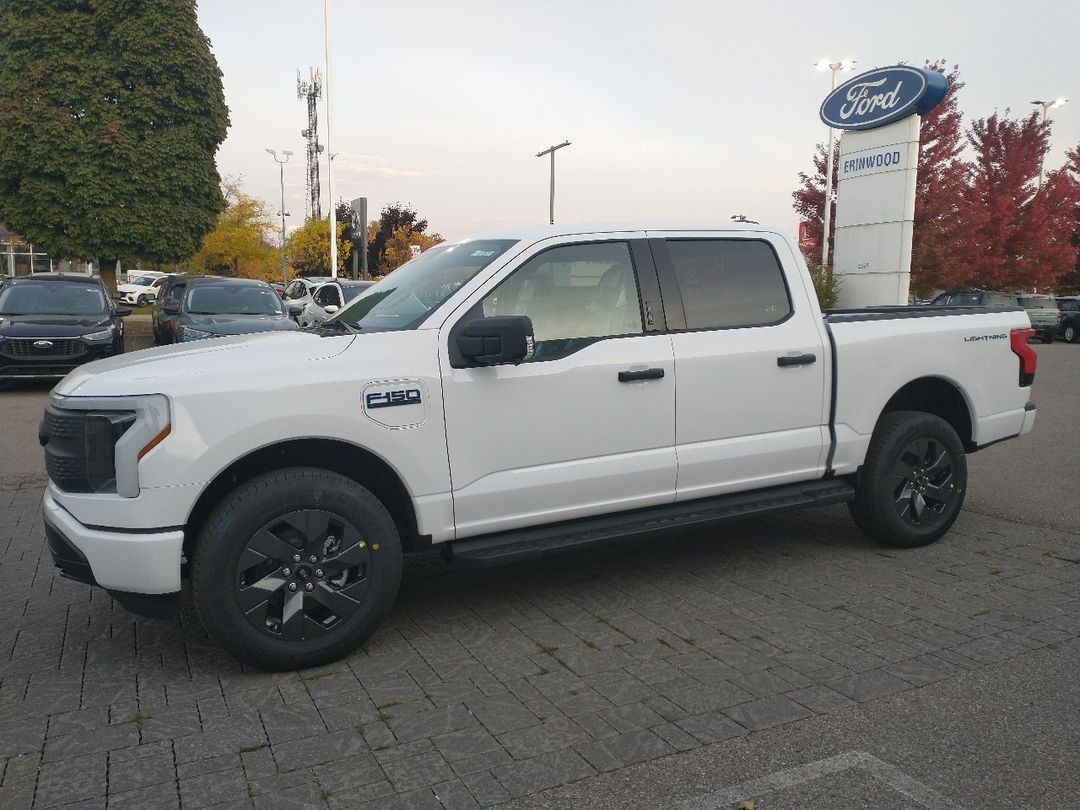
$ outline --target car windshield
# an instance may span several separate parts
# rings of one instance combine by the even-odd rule
[[[194,285],[187,291],[184,308],[190,314],[281,315],[285,313],[279,298],[271,287],[220,284]]]
[[[129,283],[138,286],[151,286],[156,279],[156,277],[150,276],[140,276],[135,278],[135,280]]]
[[[108,305],[103,289],[98,284],[59,282],[47,282],[12,284],[0,289],[0,315],[102,315],[108,313]]]
[[[374,285],[366,289],[331,319],[360,329],[399,330],[414,328],[482,269],[506,252],[517,240],[480,240],[456,244],[439,244],[414,258]]]

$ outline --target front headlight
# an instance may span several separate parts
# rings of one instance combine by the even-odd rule
[[[137,497],[140,491],[138,462],[171,433],[170,403],[165,396],[156,394],[125,397],[67,397],[53,394],[47,407],[41,433],[49,476],[60,489],[71,492],[114,492],[125,497]]]
[[[181,341],[189,341],[217,337],[214,333],[207,331],[198,329],[188,326],[183,326],[178,331],[178,336]]]
[[[115,327],[111,326],[104,330],[84,335],[83,339],[89,342],[103,342],[112,340],[115,335]]]

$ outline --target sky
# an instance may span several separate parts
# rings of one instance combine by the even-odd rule
[[[200,0],[198,16],[221,70],[232,126],[217,155],[220,174],[240,178],[243,189],[280,212],[279,169],[265,149],[294,152],[283,173],[289,230],[302,223],[305,210],[305,101],[297,99],[297,71],[322,70],[325,90],[319,105],[319,139],[333,154],[334,198],[367,197],[370,220],[388,203],[408,203],[446,238],[548,221],[550,161],[535,153],[569,139],[556,156],[555,220],[560,223],[657,220],[725,221],[737,213],[795,234],[798,222],[791,205],[799,171],[810,171],[814,147],[829,136],[817,110],[830,89],[830,73],[813,68],[821,57],[858,59],[855,73],[840,75],[838,82],[875,67],[940,58],[958,66],[965,85],[958,98],[965,125],[996,112],[1028,115],[1032,100],[1067,96],[1074,101],[1049,112],[1053,127],[1047,170],[1061,166],[1065,151],[1080,146],[1080,1],[951,0],[895,2],[838,0],[666,0],[451,0],[396,3],[329,0],[329,64],[323,0]],[[322,214],[329,213],[326,153],[321,160]]]

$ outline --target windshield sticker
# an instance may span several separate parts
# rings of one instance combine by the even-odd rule
[[[496,251],[475,250],[469,255],[475,257],[489,257],[495,255]]]

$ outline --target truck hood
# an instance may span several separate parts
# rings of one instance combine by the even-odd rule
[[[307,363],[328,359],[346,351],[356,335],[322,335],[312,332],[290,331],[286,332],[268,332],[210,339],[143,350],[86,364],[69,373],[54,389],[57,394],[67,396],[116,396],[151,393],[181,393],[204,381],[219,388],[247,387],[247,380],[257,387],[273,376],[294,375]]]

